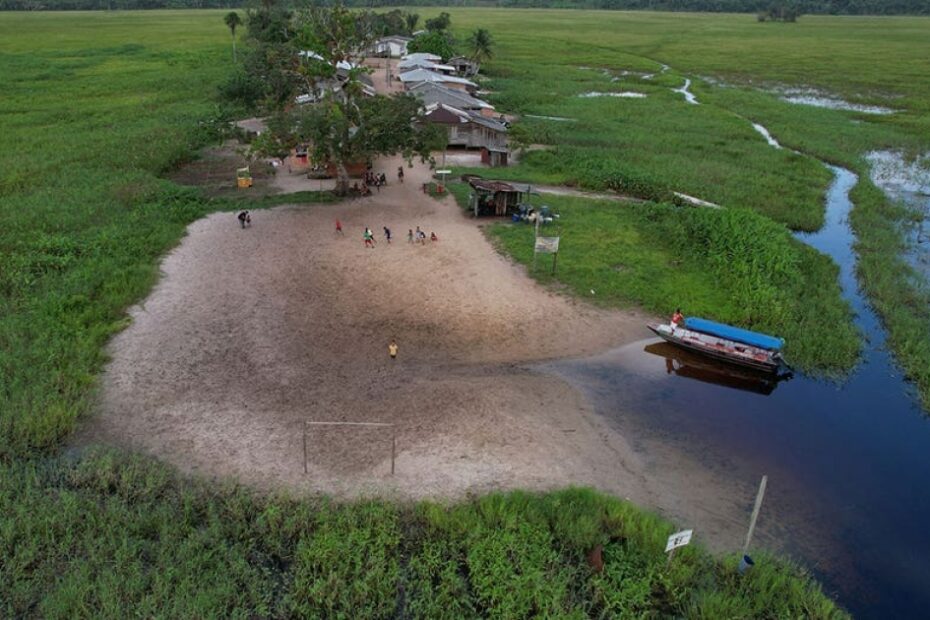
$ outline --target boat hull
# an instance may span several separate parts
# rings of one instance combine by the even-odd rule
[[[658,336],[670,343],[688,350],[702,354],[720,361],[753,369],[768,373],[779,374],[785,367],[784,362],[779,354],[767,350],[682,328],[672,330],[668,324],[649,324],[648,327]]]

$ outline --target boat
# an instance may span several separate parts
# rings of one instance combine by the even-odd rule
[[[669,324],[648,324],[649,329],[671,344],[726,362],[766,372],[780,374],[790,370],[780,353],[784,343],[784,339],[696,317],[685,318],[683,325],[674,328]]]

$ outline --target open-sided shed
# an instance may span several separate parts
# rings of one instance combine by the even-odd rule
[[[465,175],[462,180],[467,182],[473,190],[470,199],[470,206],[476,216],[506,216],[518,211],[518,205],[527,201],[532,191],[531,185],[505,181],[489,180],[473,175]]]

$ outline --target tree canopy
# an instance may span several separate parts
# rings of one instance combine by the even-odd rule
[[[441,31],[435,31],[422,34],[414,38],[407,46],[408,53],[430,53],[440,56],[444,61],[456,55],[455,42],[453,38],[447,32]]]
[[[758,13],[768,11],[772,0],[378,0],[377,7],[441,6],[490,6],[524,8],[562,8],[710,12]],[[0,10],[114,10],[184,8],[228,8],[248,5],[248,1],[210,0],[0,0]],[[861,15],[930,14],[930,3],[926,0],[797,0],[799,14],[852,14]],[[368,0],[349,0],[348,5],[369,8],[374,4]],[[411,32],[415,25],[408,28]]]

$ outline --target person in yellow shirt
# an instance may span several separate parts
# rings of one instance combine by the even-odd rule
[[[392,360],[396,358],[398,351],[398,346],[395,340],[392,339],[388,347],[389,354]]]

